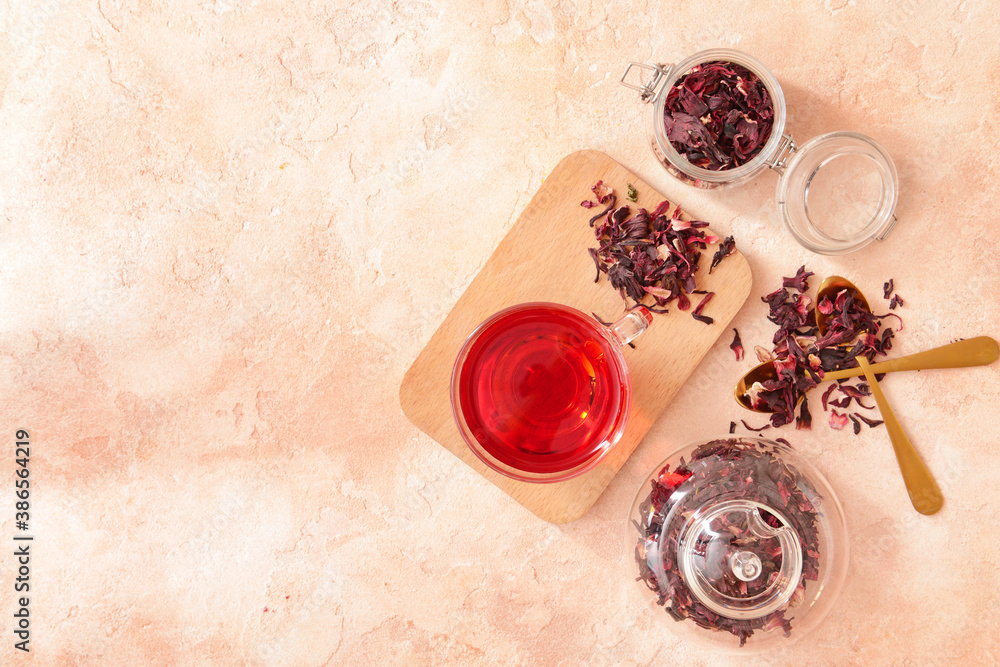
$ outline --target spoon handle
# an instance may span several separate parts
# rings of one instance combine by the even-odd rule
[[[889,372],[988,365],[997,359],[1000,352],[997,342],[989,336],[981,336],[937,347],[926,351],[880,362],[870,365],[871,371],[876,374]],[[823,381],[834,380],[864,375],[862,368],[852,368],[824,373]]]
[[[919,513],[930,516],[940,510],[943,504],[943,497],[937,484],[918,453],[913,447],[892,410],[874,375],[873,368],[863,356],[855,357],[870,386],[890,437],[899,466],[912,504]]]

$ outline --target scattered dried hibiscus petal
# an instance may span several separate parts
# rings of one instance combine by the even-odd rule
[[[771,424],[766,424],[762,427],[756,428],[749,426],[746,421],[741,419],[741,422],[746,429],[755,432],[760,432],[769,428],[771,428]]]
[[[693,165],[715,171],[735,168],[753,159],[761,150],[771,134],[774,113],[773,102],[765,86],[758,76],[743,66],[727,62],[717,61],[697,65],[677,80],[665,97],[664,112],[664,129],[672,147]]]
[[[603,211],[593,216],[589,221],[590,226],[593,227],[596,221],[608,214],[615,206],[617,197],[614,194],[613,189],[604,185],[603,180],[598,180],[591,189],[597,200],[596,202],[588,200],[581,201],[581,206],[588,209],[603,205],[607,205]]]
[[[861,424],[856,415],[854,414],[850,414],[848,415],[851,420],[853,424],[853,430],[855,435],[859,435],[861,428]]]
[[[736,250],[735,239],[733,235],[730,235],[721,242],[718,249],[714,255],[708,272],[711,274],[724,258],[733,254]]]
[[[863,415],[859,413],[855,413],[855,416],[866,424],[870,427],[875,427],[880,425],[885,422],[882,420],[875,420],[868,418]]]
[[[795,276],[782,278],[783,288],[789,289],[794,289],[804,293],[808,288],[808,278],[815,274],[806,270],[803,264],[796,272]]]
[[[604,204],[610,200],[614,193],[613,188],[603,183],[603,180],[598,180],[591,189],[594,194],[597,198],[599,203]]]
[[[692,316],[696,319],[710,325],[714,323],[713,318],[701,314],[706,304],[714,297],[715,293],[713,292],[707,292],[697,306],[692,312]]]
[[[796,420],[796,428],[799,430],[807,430],[811,429],[812,418],[808,408],[808,398],[803,397],[800,408],[799,416]]]
[[[828,388],[823,394],[821,399],[824,413],[828,410],[828,400],[835,389],[837,389],[837,384],[831,384]]]
[[[836,409],[831,410],[830,423],[831,429],[840,430],[848,423],[848,418],[847,414],[838,413]]]
[[[891,279],[883,285],[883,290],[884,298],[889,301],[889,309],[894,310],[899,306],[904,305],[904,301],[898,294],[894,294],[894,281]]]
[[[742,361],[744,354],[744,350],[738,330],[733,327],[734,338],[730,346],[734,353],[737,361]]]
[[[849,403],[851,399],[855,400],[860,407],[868,410],[872,410],[876,407],[874,405],[870,406],[865,404],[862,399],[870,395],[871,391],[866,383],[860,383],[855,386],[847,384],[839,385],[839,390],[845,394],[846,401],[843,405],[837,407],[846,407]]]
[[[675,302],[680,310],[688,310],[691,304],[689,295],[697,292],[696,275],[703,249],[719,241],[718,237],[706,230],[708,222],[681,219],[679,208],[663,200],[652,212],[642,207],[634,211],[627,205],[617,206],[613,190],[599,181],[592,189],[598,200],[585,202],[585,209],[606,204],[606,208],[591,220],[598,246],[588,250],[596,269],[595,283],[603,272],[628,305],[630,299],[636,306],[644,301],[651,312],[666,314],[668,305]],[[712,296],[706,292],[705,297],[693,313],[694,318],[711,325],[715,321],[700,311]]]

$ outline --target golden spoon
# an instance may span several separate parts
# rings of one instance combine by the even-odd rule
[[[864,356],[859,356],[855,359],[863,371],[879,409],[890,437],[911,503],[918,512],[925,515],[931,515],[940,510],[943,504],[943,497],[937,484],[921,458],[912,445],[891,408],[876,379],[873,368]]]
[[[890,372],[980,366],[992,364],[1000,355],[1000,348],[993,338],[986,336],[981,336],[948,344],[910,355],[871,364],[872,371],[877,374]],[[746,409],[762,413],[772,413],[766,406],[756,408],[752,407],[747,391],[754,383],[778,378],[772,362],[765,362],[754,367],[739,380],[735,389],[735,396],[738,403]],[[865,375],[861,367],[825,372],[822,381],[836,380]]]

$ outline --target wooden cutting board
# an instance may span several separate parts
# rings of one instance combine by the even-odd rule
[[[665,198],[607,155],[588,149],[567,156],[552,171],[513,226],[406,373],[400,389],[401,408],[410,420],[420,429],[536,515],[552,523],[566,523],[582,517],[601,494],[670,401],[728,325],[747,298],[751,288],[751,273],[745,258],[738,252],[724,259],[710,276],[708,271],[715,244],[704,251],[697,277],[699,288],[716,293],[703,312],[716,320],[708,326],[672,305],[670,314],[654,315],[653,325],[635,341],[636,349],[624,349],[633,384],[632,403],[624,435],[597,467],[569,481],[545,484],[518,482],[493,472],[469,451],[454,422],[450,402],[450,376],[454,362],[467,336],[488,316],[507,306],[530,301],[558,302],[613,322],[625,312],[622,299],[604,276],[595,284],[596,269],[587,249],[597,244],[588,220],[595,212],[580,207],[580,201],[592,198],[590,188],[600,179],[615,189],[619,205],[626,204],[627,183],[638,189],[638,205],[651,210]]]

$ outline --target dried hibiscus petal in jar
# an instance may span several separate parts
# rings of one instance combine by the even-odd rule
[[[679,79],[667,94],[664,107],[664,124],[667,137],[674,149],[692,164],[708,170],[717,171],[735,168],[753,159],[761,150],[770,136],[774,117],[774,106],[766,87],[758,76],[748,69],[735,63],[717,61],[697,65]]]

